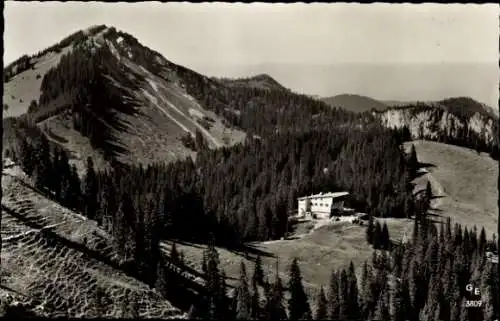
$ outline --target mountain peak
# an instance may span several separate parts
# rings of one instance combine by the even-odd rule
[[[232,87],[247,87],[260,89],[271,90],[285,90],[290,91],[283,86],[277,81],[269,75],[265,73],[261,73],[263,74],[258,74],[254,76],[234,79],[228,78],[214,78],[218,81],[226,85]]]

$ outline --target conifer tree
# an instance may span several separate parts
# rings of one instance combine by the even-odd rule
[[[331,320],[337,320],[339,317],[339,284],[338,282],[339,278],[337,272],[333,271],[330,280],[328,295],[328,299],[327,297],[328,303],[328,318]]]
[[[479,242],[478,244],[479,250],[481,254],[484,254],[486,250],[487,240],[486,233],[484,227],[482,227],[479,238]]]
[[[36,170],[36,184],[39,189],[44,187],[50,189],[52,180],[51,173],[52,165],[50,151],[50,146],[48,141],[45,135],[41,135],[40,140],[40,144],[37,148],[36,158],[37,160],[35,168]]]
[[[203,273],[207,274],[207,257],[205,249],[203,252],[202,259],[202,269]]]
[[[359,297],[358,284],[353,262],[351,260],[347,274],[347,294],[348,312],[349,318],[355,320],[360,318],[361,316],[360,312]]]
[[[390,306],[392,307],[390,312],[391,316],[391,321],[405,321],[405,312],[403,295],[403,287],[400,280],[396,279],[393,286],[391,296],[390,295],[391,302]]]
[[[219,320],[231,319],[235,317],[231,317],[230,312],[230,306],[227,293],[227,287],[226,278],[227,280],[226,274],[224,270],[222,270],[220,274],[220,281],[219,281],[221,285],[218,294],[217,298],[218,306],[218,320]]]
[[[167,277],[168,273],[162,261],[160,259],[157,264],[157,273],[155,285],[156,290],[164,297],[167,297],[168,283]]]
[[[349,318],[350,297],[349,296],[349,282],[346,270],[342,269],[339,276],[339,317],[337,317],[341,320],[345,320]]]
[[[416,146],[412,145],[408,163],[410,169],[411,177],[415,177],[417,172],[419,163],[415,147]]]
[[[60,151],[60,169],[59,167],[60,177],[61,192],[60,199],[61,203],[69,208],[69,204],[71,197],[71,168],[69,164],[69,160],[66,152],[63,148]]]
[[[177,250],[176,244],[174,241],[171,248],[170,257],[170,258],[174,264],[178,264],[180,260],[179,254]]]
[[[374,220],[372,215],[370,215],[368,225],[366,231],[366,239],[368,243],[369,244],[373,245],[374,239],[375,228],[374,224]]]
[[[243,260],[240,265],[240,282],[238,287],[236,291],[236,298],[237,302],[236,307],[236,319],[241,320],[248,320],[251,315],[251,296],[248,287],[246,268]]]
[[[252,282],[252,286],[251,307],[251,318],[252,320],[256,320],[261,318],[262,312],[260,304],[260,298],[258,284],[257,286],[256,282]]]
[[[264,273],[263,273],[261,257],[259,254],[256,259],[252,281],[256,283],[258,285],[264,285]]]
[[[283,304],[284,296],[284,291],[281,278],[280,279],[279,274],[278,263],[277,262],[275,273],[275,279],[274,283],[265,286],[267,290],[266,293],[266,319],[273,320],[286,320],[287,316],[285,308]]]
[[[388,228],[386,222],[384,222],[382,228],[380,237],[381,241],[381,248],[385,250],[388,250],[390,247],[390,238]]]
[[[81,183],[78,174],[76,166],[73,164],[71,167],[70,175],[69,180],[69,190],[68,194],[69,198],[68,205],[71,209],[75,209],[80,210],[81,201]]]
[[[100,224],[102,218],[96,218],[96,214],[98,206],[97,193],[98,195],[97,179],[96,174],[94,170],[94,164],[92,158],[88,156],[87,161],[87,166],[86,173],[84,181],[83,196],[83,214],[90,219],[97,219]]]
[[[307,297],[304,290],[302,283],[302,279],[298,263],[297,258],[294,258],[290,267],[290,279],[288,288],[290,292],[290,298],[288,301],[288,308],[290,316],[290,320],[298,320],[303,318],[310,319],[311,317],[311,312]]]
[[[429,205],[433,197],[432,188],[430,181],[427,181],[425,192],[425,197],[427,205]]]
[[[388,292],[385,288],[381,293],[381,294],[378,300],[376,308],[374,314],[374,321],[386,320],[390,320]]]
[[[217,319],[217,320],[223,317],[225,313],[223,303],[222,303],[225,293],[223,282],[219,268],[219,256],[215,246],[215,240],[212,234],[207,250],[207,261],[206,284],[207,291],[206,304],[206,316],[212,320]]]
[[[377,220],[375,224],[374,234],[373,241],[373,248],[376,249],[380,249],[382,244],[382,229],[379,221]]]
[[[318,320],[325,320],[328,318],[327,307],[327,302],[324,291],[322,285],[321,287],[316,300],[317,304],[316,309],[315,319]]]
[[[420,319],[425,320],[430,320],[435,318],[437,312],[439,312],[441,299],[440,294],[442,290],[441,285],[436,274],[432,275],[429,286],[429,291],[426,303],[421,311],[420,315],[421,315]],[[437,319],[438,321],[440,318],[438,314]]]
[[[362,302],[361,312],[364,319],[367,319],[369,312],[373,307],[375,303],[375,299],[372,296],[372,275],[371,268],[366,260],[365,260],[363,264],[361,280],[361,299],[362,297],[361,304]]]
[[[34,150],[31,144],[24,138],[21,142],[20,152],[21,160],[21,165],[22,169],[28,176],[32,175],[35,167]]]

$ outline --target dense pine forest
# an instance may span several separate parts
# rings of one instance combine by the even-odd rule
[[[495,264],[487,260],[485,253],[489,251],[496,251],[496,243],[487,241],[484,229],[478,234],[476,229],[469,230],[457,224],[453,227],[450,219],[438,229],[433,225],[428,223],[424,214],[415,219],[414,235],[411,243],[402,245],[390,251],[375,251],[372,260],[363,264],[361,275],[357,276],[352,262],[348,268],[332,271],[330,283],[321,288],[316,297],[307,297],[304,293],[298,261],[294,260],[290,267],[289,281],[285,284],[278,276],[273,280],[263,280],[262,269],[257,261],[252,278],[248,279],[246,266],[242,263],[241,267],[240,282],[235,295],[228,305],[222,300],[215,301],[216,294],[224,291],[221,287],[211,290],[206,299],[214,302],[211,308],[200,311],[192,310],[192,317],[226,313],[226,318],[274,320],[385,320],[396,321],[441,320],[445,321],[466,320],[493,320],[498,317],[499,307],[496,298],[499,292],[499,280]],[[482,300],[482,308],[466,308],[464,302],[468,300]],[[480,295],[474,295],[467,291],[467,284],[480,289]],[[221,273],[213,268],[207,272],[212,274],[211,278],[220,277]],[[217,262],[217,255],[212,255],[209,260]]]
[[[117,112],[135,113],[134,101],[121,99],[125,94],[111,79],[131,89],[138,88],[143,80],[137,75],[126,76],[117,60],[106,45],[99,48],[81,43],[43,77],[40,101],[30,109],[31,122],[23,120],[18,123],[24,131],[37,133],[21,138],[19,154],[14,155],[27,175],[32,177],[37,189],[52,199],[96,221],[112,235],[122,266],[139,279],[156,288],[167,298],[181,297],[185,286],[179,275],[166,267],[172,265],[187,268],[174,246],[168,260],[160,254],[160,241],[167,239],[207,243],[204,270],[205,288],[196,300],[191,300],[190,316],[194,318],[225,319],[301,319],[418,321],[423,320],[493,320],[500,311],[495,296],[500,290],[496,266],[486,259],[486,251],[498,252],[495,242],[488,241],[484,231],[470,230],[450,221],[437,228],[429,222],[426,215],[431,197],[430,184],[423,195],[414,196],[412,183],[419,166],[415,149],[407,156],[401,144],[411,138],[408,128],[393,130],[385,129],[368,113],[358,115],[288,91],[239,87],[232,88],[179,66],[171,65],[188,92],[204,107],[214,111],[229,124],[246,132],[248,136],[244,143],[214,150],[208,148],[200,134],[188,142],[197,152],[196,162],[190,157],[167,164],[159,163],[146,166],[122,164],[113,159],[113,133],[106,124],[119,130],[120,124],[115,117]],[[356,275],[354,265],[332,272],[331,284],[325,284],[316,297],[307,297],[301,281],[300,264],[296,259],[290,267],[290,280],[286,283],[277,276],[271,280],[265,277],[258,258],[250,281],[247,267],[242,263],[239,288],[230,297],[215,246],[242,247],[249,241],[276,240],[288,234],[288,216],[295,211],[297,196],[329,191],[348,191],[350,196],[347,206],[368,214],[367,242],[375,248],[373,259],[363,265],[361,278]],[[89,138],[94,148],[103,150],[111,164],[111,170],[101,171],[95,168],[92,159],[88,157],[85,176],[80,177],[65,150],[53,145],[33,124],[61,110],[66,109],[71,112],[74,128]],[[414,235],[409,244],[391,244],[387,225],[377,222],[378,217],[414,218]],[[497,155],[499,142],[488,144],[478,135],[463,131],[455,138],[441,132],[438,141],[468,146]],[[483,309],[466,309],[463,302],[468,298],[467,283],[481,289]],[[159,67],[151,64],[151,51],[137,56],[137,62],[147,68]],[[444,110],[432,109],[437,120]],[[86,39],[84,33],[73,35],[78,39]],[[110,38],[127,34],[111,33]]]
[[[128,207],[126,198],[131,198],[134,208],[130,210],[132,216],[141,216],[135,212],[154,212],[167,236],[204,239],[212,231],[217,241],[226,244],[239,244],[245,241],[274,239],[284,236],[289,213],[294,210],[296,198],[301,195],[323,191],[346,190],[352,194],[350,206],[375,216],[393,217],[409,217],[418,204],[412,195],[410,181],[417,165],[409,162],[401,149],[401,143],[408,138],[408,132],[383,129],[367,115],[360,118],[353,113],[330,107],[321,102],[286,91],[245,88],[230,89],[189,70],[177,66],[176,71],[191,93],[203,104],[210,106],[232,124],[248,132],[248,140],[243,144],[214,151],[205,148],[200,134],[194,145],[198,151],[196,165],[190,158],[171,164],[156,164],[146,167],[124,165],[107,173],[95,173],[97,184],[90,197],[98,201],[93,201],[83,198],[70,207],[89,213],[112,230],[122,229],[116,226],[122,208]],[[43,79],[38,107],[34,112],[36,121],[49,116],[51,111],[60,108],[70,108],[74,127],[89,138],[94,147],[109,153],[114,150],[112,128],[119,129],[120,124],[114,119],[117,112],[133,113],[135,106],[130,100],[122,101],[123,92],[111,83],[110,78],[132,88],[138,87],[141,80],[136,74],[125,78],[120,65],[106,45],[98,48],[90,43],[81,43],[70,53],[63,56],[59,65],[48,72]],[[67,158],[63,151],[41,152],[35,147],[28,154],[44,154],[46,167],[56,167]],[[60,187],[51,186],[48,182],[43,184],[57,199]],[[89,209],[81,209],[81,204],[101,204]],[[111,189],[117,201],[107,197]],[[32,145],[23,141],[24,151]],[[31,155],[20,158],[29,162]],[[45,176],[45,169],[35,174]],[[37,146],[44,146],[44,138]],[[26,165],[30,172],[33,166]]]
[[[280,134],[265,139],[249,138],[245,144],[214,150],[205,149],[200,151],[196,163],[190,158],[169,164],[155,164],[147,167],[116,164],[111,172],[95,172],[92,161],[88,161],[87,175],[83,179],[82,189],[71,169],[65,151],[55,148],[52,153],[47,140],[43,135],[35,145],[23,140],[20,157],[26,173],[34,175],[39,183],[59,200],[71,199],[65,205],[78,210],[108,227],[112,231],[121,230],[118,224],[131,224],[120,215],[130,215],[130,222],[136,222],[143,213],[156,215],[165,236],[194,240],[205,240],[209,233],[214,233],[217,242],[227,245],[240,244],[247,241],[276,239],[285,235],[288,217],[295,209],[297,197],[312,193],[346,190],[352,194],[348,205],[377,217],[410,217],[422,207],[413,195],[411,181],[417,165],[415,157],[407,156],[401,151],[402,135],[375,127],[367,131],[343,128],[321,131]],[[76,186],[64,185],[74,181]]]

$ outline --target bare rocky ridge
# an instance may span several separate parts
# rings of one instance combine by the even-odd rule
[[[495,138],[498,124],[498,120],[483,113],[475,112],[470,116],[462,119],[452,112],[446,110],[436,113],[436,109],[432,108],[421,109],[408,107],[410,108],[392,108],[382,112],[374,112],[373,114],[378,116],[384,125],[390,128],[401,128],[407,125],[414,139],[422,135],[431,139],[437,139],[441,132],[449,136],[456,137],[461,129],[474,132],[482,138],[488,143],[493,142]]]

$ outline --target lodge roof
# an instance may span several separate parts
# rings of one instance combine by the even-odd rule
[[[299,200],[309,199],[322,198],[338,198],[346,196],[350,194],[347,192],[333,192],[329,193],[322,193],[306,196],[304,196],[297,199]]]

